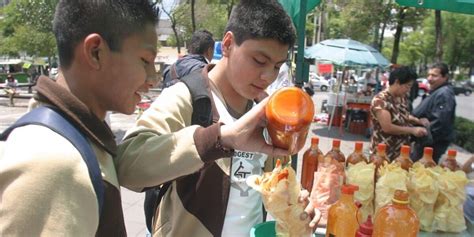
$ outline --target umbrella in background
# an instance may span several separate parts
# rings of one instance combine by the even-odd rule
[[[305,50],[305,58],[313,58],[319,60],[328,60],[335,64],[343,66],[348,66],[387,67],[390,63],[382,54],[372,47],[354,40],[348,39],[329,39],[310,47]]]

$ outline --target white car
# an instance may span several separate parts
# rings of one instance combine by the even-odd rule
[[[330,86],[328,81],[322,77],[319,76],[314,73],[310,73],[309,76],[309,82],[314,89],[318,88],[319,89],[322,91],[327,91]]]

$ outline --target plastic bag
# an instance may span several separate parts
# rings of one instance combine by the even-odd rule
[[[379,171],[380,177],[376,183],[375,194],[375,214],[382,207],[392,202],[392,198],[394,195],[396,189],[400,190],[407,191],[408,173],[406,170],[402,169],[398,163],[393,163],[383,166],[379,167]]]
[[[420,228],[425,231],[433,231],[434,208],[436,201],[438,197],[438,192],[437,177],[442,170],[440,167],[432,168],[426,168],[420,163],[415,163],[410,170],[409,175],[409,181],[408,188],[410,195],[410,205],[417,214],[420,221]]]
[[[247,180],[248,185],[257,191],[261,193],[263,202],[266,209],[276,220],[276,232],[277,236],[311,236],[311,230],[309,226],[310,219],[301,220],[300,217],[303,213],[305,208],[304,203],[299,203],[298,199],[301,187],[298,181],[297,183],[295,172],[291,167],[286,167],[282,168],[277,161],[277,166],[272,172],[259,176],[250,176]]]
[[[358,185],[359,189],[354,195],[354,199],[362,204],[360,211],[362,215],[362,220],[366,220],[369,214],[373,216],[374,210],[374,203],[373,205],[374,197],[374,177],[375,167],[373,163],[368,164],[361,162],[354,165],[349,165],[346,173],[347,179],[348,184]]]
[[[463,204],[466,198],[465,187],[468,182],[468,180],[465,173],[461,171],[451,172],[453,171],[443,170],[438,177],[437,181],[439,189],[439,194],[435,205],[433,227],[436,230],[448,232],[461,232],[466,229],[466,225],[464,217]]]
[[[319,226],[324,226],[327,224],[328,212],[329,206],[334,203],[339,199],[341,187],[344,179],[344,169],[340,163],[334,160],[329,159],[323,164],[318,167],[318,171],[314,172],[313,186],[310,197],[311,202],[313,206],[321,211],[321,218],[319,222]]]

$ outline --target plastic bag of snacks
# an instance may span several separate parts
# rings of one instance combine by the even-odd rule
[[[344,167],[337,161],[327,157],[325,157],[324,163],[318,167],[318,171],[314,173],[313,185],[310,198],[311,202],[313,206],[321,211],[321,218],[319,222],[319,226],[324,226],[327,224],[328,210],[330,205],[336,202],[339,198],[340,194],[341,186],[345,177],[344,172]]]
[[[449,232],[461,232],[466,229],[466,225],[464,217],[463,204],[466,198],[465,186],[468,182],[466,175],[463,171],[452,172],[452,171],[443,170],[438,177],[437,184],[438,182],[439,194],[435,205],[433,226],[434,230]]]
[[[376,183],[375,194],[375,213],[383,206],[392,202],[392,197],[394,196],[395,190],[400,190],[407,191],[408,173],[406,170],[402,169],[398,163],[392,163],[387,165],[379,167],[379,171],[380,177]]]
[[[250,176],[247,180],[248,185],[261,193],[264,205],[266,209],[276,220],[276,228],[275,228],[277,236],[311,236],[311,230],[309,227],[310,218],[309,217],[302,221],[300,217],[303,213],[305,207],[303,203],[298,202],[298,199],[301,188],[300,184],[296,181],[295,171],[289,166],[282,167],[278,159],[275,169],[271,172],[265,173],[261,176]]]
[[[410,205],[417,214],[420,221],[420,228],[425,231],[433,231],[433,227],[434,209],[435,203],[438,197],[438,192],[437,177],[442,170],[438,165],[436,168],[426,168],[420,163],[415,163],[410,170],[409,175],[409,179],[408,188],[410,195]]]
[[[358,185],[359,189],[354,195],[355,200],[360,202],[362,205],[360,211],[362,214],[362,220],[366,220],[369,214],[373,216],[374,210],[373,199],[374,201],[374,178],[375,166],[371,163],[367,164],[363,162],[360,162],[354,165],[349,165],[346,174],[348,184]]]

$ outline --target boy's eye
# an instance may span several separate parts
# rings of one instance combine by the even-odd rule
[[[257,64],[262,65],[266,64],[265,63],[264,61],[261,61],[255,58],[254,59],[254,60]]]

